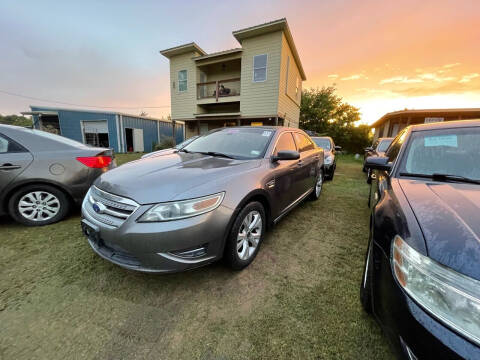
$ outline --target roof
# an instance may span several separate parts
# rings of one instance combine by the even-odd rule
[[[167,122],[171,122],[171,120],[161,118],[163,119],[137,115],[118,112],[92,109],[83,109],[61,108],[51,107],[34,105],[30,105],[30,109],[33,111],[25,112],[21,112],[22,114],[29,115],[36,115],[40,114],[45,115],[58,115],[58,111],[84,112],[104,114],[118,115],[131,117],[149,120]]]
[[[232,54],[241,52],[244,50],[241,48],[232,48],[234,49],[230,49],[222,51],[212,53],[200,56],[194,57],[193,59],[194,61],[208,59],[214,57],[218,57],[220,56]]]
[[[170,48],[163,50],[159,51],[161,52],[159,53],[168,58],[179,55],[192,52],[197,52],[203,55],[207,55],[207,53],[202,49],[194,42],[190,42],[192,43],[189,43]]]
[[[302,80],[306,81],[306,76],[302,65],[300,59],[298,52],[294,43],[292,35],[289,27],[286,18],[279,19],[269,22],[262,24],[249,27],[232,32],[233,35],[241,44],[244,39],[265,34],[276,31],[282,31],[285,35],[295,60],[299,69]]]
[[[374,128],[380,125],[389,118],[399,115],[415,115],[432,114],[439,113],[437,114],[460,113],[478,113],[480,117],[480,108],[452,108],[450,109],[416,109],[418,110],[412,109],[408,109],[397,111],[391,112],[384,115],[377,121],[370,125],[371,128]]]
[[[412,131],[416,131],[431,130],[446,128],[455,128],[470,127],[474,126],[475,127],[480,126],[480,120],[454,120],[456,121],[441,122],[422,124],[411,125]]]

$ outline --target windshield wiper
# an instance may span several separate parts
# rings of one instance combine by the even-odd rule
[[[182,152],[189,153],[191,152],[183,148],[179,149],[178,148],[177,152]]]
[[[235,158],[231,156],[220,152],[209,151],[207,152],[197,152],[199,153],[212,156],[219,157],[223,157],[232,159],[236,159]]]
[[[449,181],[449,180],[453,181],[469,183],[476,184],[480,184],[480,180],[473,179],[466,177],[458,175],[444,174],[439,173],[427,174],[411,173],[405,172],[400,173],[401,176],[407,176],[425,178],[431,179],[437,181]]]

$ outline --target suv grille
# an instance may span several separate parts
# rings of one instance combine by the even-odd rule
[[[98,221],[114,227],[119,227],[136,211],[139,206],[135,201],[109,193],[92,186],[87,194],[87,203],[85,207],[87,212]]]

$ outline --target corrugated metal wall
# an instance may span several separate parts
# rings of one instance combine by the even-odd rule
[[[97,121],[106,120],[108,125],[109,139],[110,146],[117,152],[126,152],[125,128],[143,129],[144,143],[144,151],[149,152],[153,150],[153,145],[159,142],[161,136],[172,137],[172,126],[170,122],[160,121],[132,116],[123,115],[112,113],[89,111],[81,111],[43,107],[31,107],[31,111],[54,111],[58,112],[61,135],[83,143],[82,125],[82,121]],[[183,124],[176,124],[175,137],[177,143],[183,142],[184,138]],[[34,123],[38,123],[38,116],[34,115]],[[120,128],[117,132],[117,119]]]

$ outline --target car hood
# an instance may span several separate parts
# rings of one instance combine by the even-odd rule
[[[178,151],[174,148],[167,148],[169,149],[165,149],[156,151],[149,153],[146,154],[141,157],[142,159],[156,156],[160,156],[175,153],[173,152]]]
[[[209,194],[225,190],[219,187],[222,179],[232,176],[236,176],[261,165],[261,160],[237,160],[200,154],[189,154],[181,152],[167,155],[147,158],[127,163],[103,174],[94,183],[98,188],[111,193],[132,199],[141,204],[148,204],[169,201],[178,199],[181,194],[198,186],[211,182],[213,186]]]
[[[400,184],[423,232],[429,257],[444,265],[473,278],[480,280],[480,186],[475,184],[455,183],[446,183],[427,181],[400,179]]]

